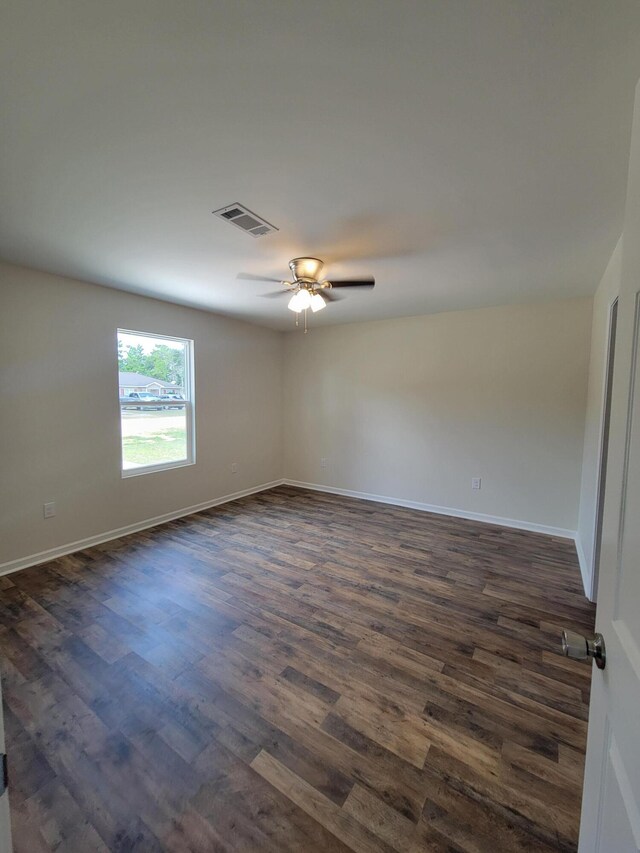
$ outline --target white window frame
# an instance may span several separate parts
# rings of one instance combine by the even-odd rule
[[[117,351],[117,344],[120,334],[129,334],[161,341],[179,342],[185,345],[185,373],[183,385],[183,394],[186,417],[186,431],[187,459],[178,461],[154,464],[128,469],[123,468],[124,460],[122,438],[122,405],[118,402],[120,431],[120,456],[121,478],[127,478],[152,473],[165,471],[194,465],[196,461],[195,422],[195,395],[194,340],[172,335],[165,335],[153,332],[135,330],[131,329],[117,328],[116,333],[116,366],[118,370]],[[144,407],[152,408],[157,404],[140,400],[136,404]],[[119,391],[120,385],[116,381],[116,388],[119,402],[120,396]]]

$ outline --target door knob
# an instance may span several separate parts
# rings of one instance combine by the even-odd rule
[[[585,660],[589,658],[593,658],[600,669],[604,669],[606,664],[606,655],[604,639],[601,633],[597,633],[591,638],[587,638],[575,632],[564,629],[562,632],[562,650],[564,655],[570,658],[578,660]]]

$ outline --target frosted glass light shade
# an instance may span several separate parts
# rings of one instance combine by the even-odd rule
[[[288,303],[288,308],[292,311],[299,313],[302,309],[298,306],[298,301],[299,294],[295,293],[291,298]]]
[[[321,310],[326,307],[326,301],[320,293],[315,293],[311,296],[310,307],[314,313]]]
[[[308,309],[311,305],[312,296],[307,289],[302,288],[292,297],[288,304],[288,308],[296,313]]]
[[[304,289],[299,290],[298,297],[298,303],[303,311],[304,310],[310,307],[312,297],[308,290]]]

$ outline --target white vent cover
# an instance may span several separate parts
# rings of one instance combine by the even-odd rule
[[[235,203],[214,211],[214,214],[236,226],[253,237],[259,237],[280,230],[275,227],[239,203]]]

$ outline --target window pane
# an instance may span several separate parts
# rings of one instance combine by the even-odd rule
[[[190,341],[118,330],[118,355],[122,448],[122,470],[127,471],[152,466],[191,461],[190,429],[192,421],[191,413]]]
[[[184,402],[181,407],[175,407],[158,410],[136,410],[123,407],[121,412],[123,469],[127,470],[143,466],[187,460],[187,422]]]

